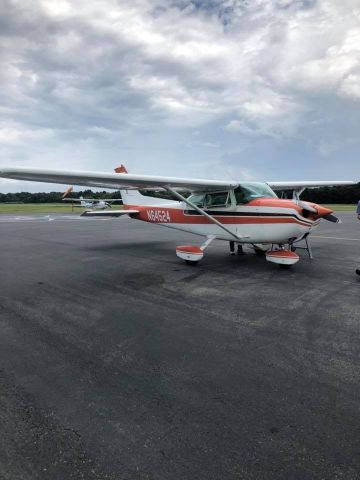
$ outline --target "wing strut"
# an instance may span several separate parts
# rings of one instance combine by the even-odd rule
[[[242,240],[247,237],[243,236],[239,236],[237,235],[211,215],[210,215],[202,209],[193,203],[183,196],[178,192],[171,187],[169,186],[165,186],[164,188],[177,198],[184,202],[193,209],[199,212],[199,213],[207,218],[213,223],[217,225],[237,240]]]

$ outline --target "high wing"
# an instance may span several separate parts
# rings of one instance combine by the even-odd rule
[[[194,191],[204,191],[236,188],[240,182],[199,179],[192,179],[173,177],[154,176],[119,173],[55,170],[31,168],[26,168],[4,167],[0,169],[0,177],[15,179],[49,183],[70,184],[85,186],[115,189],[137,188],[141,189],[154,188],[179,188]],[[349,181],[302,181],[283,182],[266,182],[274,190],[289,190],[300,191],[306,188],[313,188],[327,186],[354,185],[357,182]]]
[[[186,189],[192,191],[227,189],[237,188],[238,182],[197,179],[189,179],[183,178],[128,174],[120,173],[72,171],[29,168],[5,168],[0,168],[0,177],[22,180],[51,183],[68,184],[114,189],[135,188],[143,189],[155,187],[161,188],[165,188],[169,187]]]
[[[283,182],[266,182],[273,190],[302,190],[306,188],[315,188],[327,186],[339,186],[354,185],[357,183],[353,181],[305,181],[301,182],[301,181],[286,182],[282,181]]]

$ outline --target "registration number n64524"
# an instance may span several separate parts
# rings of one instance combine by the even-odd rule
[[[152,222],[164,223],[168,223],[171,221],[169,212],[166,210],[147,210],[147,212],[148,220]]]

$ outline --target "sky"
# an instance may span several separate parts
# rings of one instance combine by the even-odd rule
[[[221,179],[269,181],[304,180],[360,180],[360,0],[8,0],[1,0],[0,8],[0,165],[99,171],[110,171],[123,162],[131,173]],[[0,179],[0,192],[60,190],[58,186]]]

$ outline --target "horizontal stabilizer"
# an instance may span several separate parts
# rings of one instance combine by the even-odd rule
[[[90,217],[120,217],[126,215],[135,214],[140,212],[137,210],[128,210],[122,209],[124,210],[114,210],[94,211],[85,211],[85,212],[81,214],[81,216]]]

